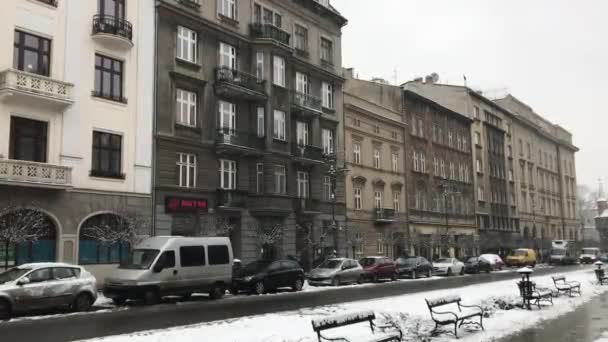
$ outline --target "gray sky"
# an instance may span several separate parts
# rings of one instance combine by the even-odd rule
[[[577,155],[577,168],[578,182],[597,188],[597,179],[601,177],[608,183],[608,111],[605,104],[608,96],[608,0],[459,0],[331,0],[332,4],[350,21],[343,31],[343,66],[354,67],[359,77],[365,79],[378,76],[394,82],[396,68],[398,83],[435,72],[439,74],[441,83],[463,84],[463,75],[467,76],[469,86],[486,91],[488,96],[509,92],[532,107],[537,113],[569,130],[574,135],[574,142],[581,150]]]

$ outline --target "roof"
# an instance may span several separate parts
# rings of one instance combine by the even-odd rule
[[[448,108],[433,100],[424,96],[413,91],[408,89],[404,89],[404,94],[415,98],[424,102],[433,107],[442,111],[448,112],[453,115],[457,116],[466,120],[469,122],[475,121],[465,113],[460,113]]]

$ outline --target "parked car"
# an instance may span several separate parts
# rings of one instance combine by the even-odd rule
[[[582,264],[592,264],[597,261],[600,254],[600,249],[598,248],[594,248],[586,247],[581,250],[581,253],[579,257],[579,262]]]
[[[360,265],[363,267],[364,273],[364,278],[370,281],[375,282],[381,279],[387,279],[396,280],[398,276],[396,267],[394,261],[389,258],[382,256],[374,256],[372,257],[366,257],[359,260]]]
[[[233,253],[230,240],[226,237],[205,237],[197,238],[175,237],[153,237],[144,240],[132,250],[127,261],[114,270],[106,280],[103,292],[106,297],[111,299],[117,304],[122,304],[128,299],[141,299],[149,305],[158,303],[163,296],[174,295],[188,297],[195,292],[209,293],[212,298],[217,299],[221,298],[230,286],[232,279]]]
[[[344,258],[335,258],[331,259],[328,259],[310,272],[308,278],[308,283],[313,286],[326,285],[339,286],[340,284],[362,282],[363,278],[363,269],[357,260]]]
[[[494,265],[488,260],[484,258],[478,257],[470,257],[465,261],[464,273],[475,273],[486,272],[488,273],[494,270]]]
[[[604,263],[608,263],[608,255],[607,253],[603,253],[598,256],[599,261],[603,262]]]
[[[437,275],[444,275],[451,276],[457,274],[464,275],[464,263],[455,258],[441,258],[433,261],[433,273]]]
[[[295,261],[291,260],[259,260],[247,264],[242,270],[240,275],[234,279],[233,287],[234,286],[233,292],[237,293],[243,291],[260,295],[270,291],[282,288],[290,288],[294,291],[301,291],[305,280],[304,271],[300,265]]]
[[[409,276],[413,279],[417,279],[419,275],[424,275],[429,278],[432,277],[433,267],[431,263],[425,258],[420,256],[413,256],[409,257],[400,257],[395,261],[398,275],[401,276]]]
[[[493,270],[498,270],[498,271],[502,270],[505,266],[504,262],[500,256],[496,254],[483,254],[479,256],[479,257],[484,259],[488,261],[492,264],[493,268]]]
[[[509,256],[507,256],[506,264],[510,267],[513,266],[517,266],[521,267],[526,266],[530,266],[535,267],[537,258],[536,253],[533,249],[522,248],[513,250]]]
[[[88,311],[97,299],[97,286],[95,277],[81,267],[62,263],[36,263],[34,264],[25,264],[8,270],[0,274],[0,320],[7,319],[17,313],[24,313],[32,310],[68,307],[76,311]]]

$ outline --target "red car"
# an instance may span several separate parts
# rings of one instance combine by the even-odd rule
[[[366,279],[371,281],[376,282],[381,279],[387,279],[396,280],[398,276],[397,269],[394,261],[389,258],[381,256],[375,257],[368,257],[362,258],[359,262],[362,267],[364,271],[363,275]]]

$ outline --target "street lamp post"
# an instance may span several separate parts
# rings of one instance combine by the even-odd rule
[[[447,206],[448,200],[448,196],[451,195],[458,195],[462,193],[458,191],[455,191],[449,181],[445,180],[440,183],[440,187],[444,201],[444,205],[445,225],[445,231],[446,237],[449,233],[449,214]]]
[[[328,168],[327,174],[330,178],[330,185],[331,189],[330,194],[331,210],[332,220],[330,225],[328,228],[332,229],[334,233],[334,248],[337,254],[339,250],[339,229],[336,220],[335,216],[336,194],[336,187],[338,173],[344,173],[350,170],[344,168],[339,170],[337,167],[337,159],[336,154],[326,154],[325,157],[326,161],[329,165],[329,170]]]

